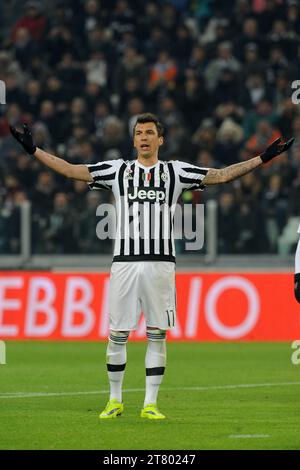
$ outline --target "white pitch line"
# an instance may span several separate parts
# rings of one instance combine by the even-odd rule
[[[235,434],[227,436],[230,438],[237,439],[243,439],[260,438],[268,438],[271,436],[268,434],[246,434],[234,435]]]
[[[203,386],[171,388],[162,388],[160,391],[162,392],[193,391],[200,391],[223,390],[240,389],[253,388],[274,387],[287,386],[300,385],[300,381],[295,382],[288,382],[266,383],[246,384],[242,384],[207,386]],[[93,391],[63,392],[4,392],[0,395],[0,399],[19,398],[48,397],[72,396],[104,394],[108,393],[108,390],[95,390]],[[146,390],[143,388],[132,388],[123,390],[124,393],[144,392]]]

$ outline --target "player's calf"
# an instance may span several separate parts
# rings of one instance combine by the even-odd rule
[[[166,331],[158,328],[154,329],[147,328],[146,335],[147,335],[148,343],[145,361],[146,375],[146,391],[144,403],[144,411],[147,405],[156,406],[158,391],[164,375],[166,363]],[[150,417],[153,415],[149,412],[151,416],[142,412],[141,417]]]
[[[126,344],[129,336],[129,331],[120,331],[110,330],[108,346],[107,347],[107,370],[109,379],[110,387],[110,400],[116,400],[120,403],[122,403],[122,385],[126,366],[127,358]]]

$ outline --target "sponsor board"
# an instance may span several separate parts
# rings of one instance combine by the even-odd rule
[[[293,295],[293,273],[215,273],[185,272],[176,275],[177,294],[177,325],[168,334],[169,340],[211,341],[238,340],[271,341],[290,341],[300,336],[300,308]],[[109,316],[108,294],[109,290],[109,273],[100,273],[0,272],[0,339],[91,340],[105,340],[108,334]],[[145,324],[142,316],[139,329],[130,335],[132,340],[141,340],[145,338]]]

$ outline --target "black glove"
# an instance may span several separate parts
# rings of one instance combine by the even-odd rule
[[[31,131],[26,124],[23,124],[23,128],[24,132],[22,133],[18,131],[17,131],[15,127],[10,126],[10,131],[14,138],[22,145],[24,149],[28,154],[32,155],[36,152],[36,147],[33,141],[32,133]]]
[[[286,142],[280,145],[281,139],[280,137],[270,144],[267,148],[260,156],[261,160],[265,163],[269,162],[271,160],[275,157],[286,151],[290,148],[293,143],[295,139],[293,138],[290,139]]]

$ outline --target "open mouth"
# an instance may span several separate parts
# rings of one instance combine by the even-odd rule
[[[150,145],[146,144],[142,144],[141,147],[142,150],[149,150],[150,149]]]

